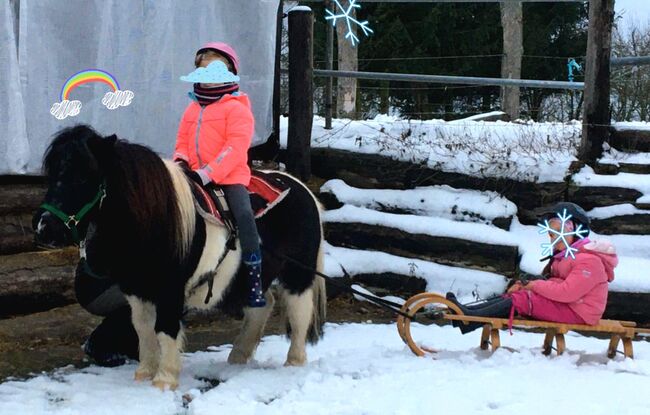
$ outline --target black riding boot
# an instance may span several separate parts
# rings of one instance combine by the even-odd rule
[[[507,297],[496,298],[479,305],[467,307],[459,303],[453,293],[447,293],[446,298],[458,306],[465,315],[471,316],[488,317],[505,318],[509,317],[512,306],[512,302],[511,298]],[[471,322],[467,324],[457,321],[455,327],[459,327],[463,335],[482,327],[485,323],[475,322]]]
[[[249,285],[248,306],[251,307],[262,307],[266,306],[266,301],[263,292],[261,277],[261,266],[262,262],[261,258],[261,254],[259,251],[245,256],[243,262],[245,266]]]
[[[139,356],[138,349],[138,337],[131,321],[131,311],[128,305],[108,315],[90,335],[83,346],[84,352],[100,366],[111,367],[122,365],[129,360],[138,360]]]

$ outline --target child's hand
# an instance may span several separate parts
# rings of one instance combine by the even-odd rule
[[[516,281],[507,291],[507,293],[511,293],[516,292],[520,290],[524,287],[522,283],[520,281]]]

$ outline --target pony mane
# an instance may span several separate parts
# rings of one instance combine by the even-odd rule
[[[158,241],[168,241],[167,252],[176,254],[181,260],[189,249],[195,225],[195,219],[193,202],[189,198],[189,207],[185,193],[190,191],[186,180],[180,181],[174,177],[163,160],[152,150],[148,147],[123,140],[117,140],[114,147],[115,154],[112,169],[108,179],[111,192],[116,192],[122,197],[132,217],[132,222],[138,236]],[[183,193],[182,184],[188,189]],[[177,193],[180,187],[181,193]]]
[[[91,127],[85,124],[81,124],[72,127],[68,127],[58,132],[54,137],[44,153],[42,167],[44,174],[49,177],[55,168],[60,166],[63,161],[71,156],[71,150],[72,146],[82,148],[84,145],[88,151],[87,144],[89,140],[102,137]],[[94,163],[96,169],[96,160],[90,153],[88,159]]]

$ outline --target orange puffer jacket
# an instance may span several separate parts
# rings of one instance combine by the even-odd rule
[[[197,170],[202,177],[208,177],[214,182],[220,184],[241,184],[248,187],[250,181],[251,173],[248,163],[248,157],[247,153],[251,143],[254,131],[254,120],[249,99],[245,94],[240,93],[236,95],[224,95],[219,101],[203,107],[195,101],[189,104],[184,113],[179,127],[173,160],[185,160],[193,170]]]

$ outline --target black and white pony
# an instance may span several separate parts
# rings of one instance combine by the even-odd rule
[[[294,177],[278,172],[271,172],[290,186],[290,192],[280,203],[256,222],[264,245],[278,255],[263,255],[262,277],[267,305],[262,308],[247,308],[247,278],[240,270],[240,249],[228,251],[221,264],[216,266],[226,249],[227,229],[203,218],[195,207],[189,181],[177,164],[162,159],[149,148],[118,139],[114,136],[102,137],[88,126],[80,125],[59,131],[46,151],[43,167],[49,183],[43,206],[34,217],[36,240],[42,247],[55,248],[81,240],[80,248],[92,244],[94,249],[86,251],[88,265],[96,272],[101,272],[115,280],[126,295],[132,310],[132,321],[139,338],[139,365],[135,373],[136,380],[152,379],[154,386],[176,388],[181,367],[180,351],[184,345],[181,318],[185,309],[218,307],[227,312],[244,314],[243,327],[228,358],[228,363],[239,364],[247,363],[254,354],[275,301],[268,288],[277,278],[282,294],[283,312],[291,342],[285,365],[302,365],[306,362],[305,343],[317,341],[321,335],[326,313],[325,281],[305,269],[280,259],[282,255],[296,259],[311,269],[322,271],[322,229],[318,204],[312,193]],[[205,302],[210,274],[215,275],[211,299]]]

